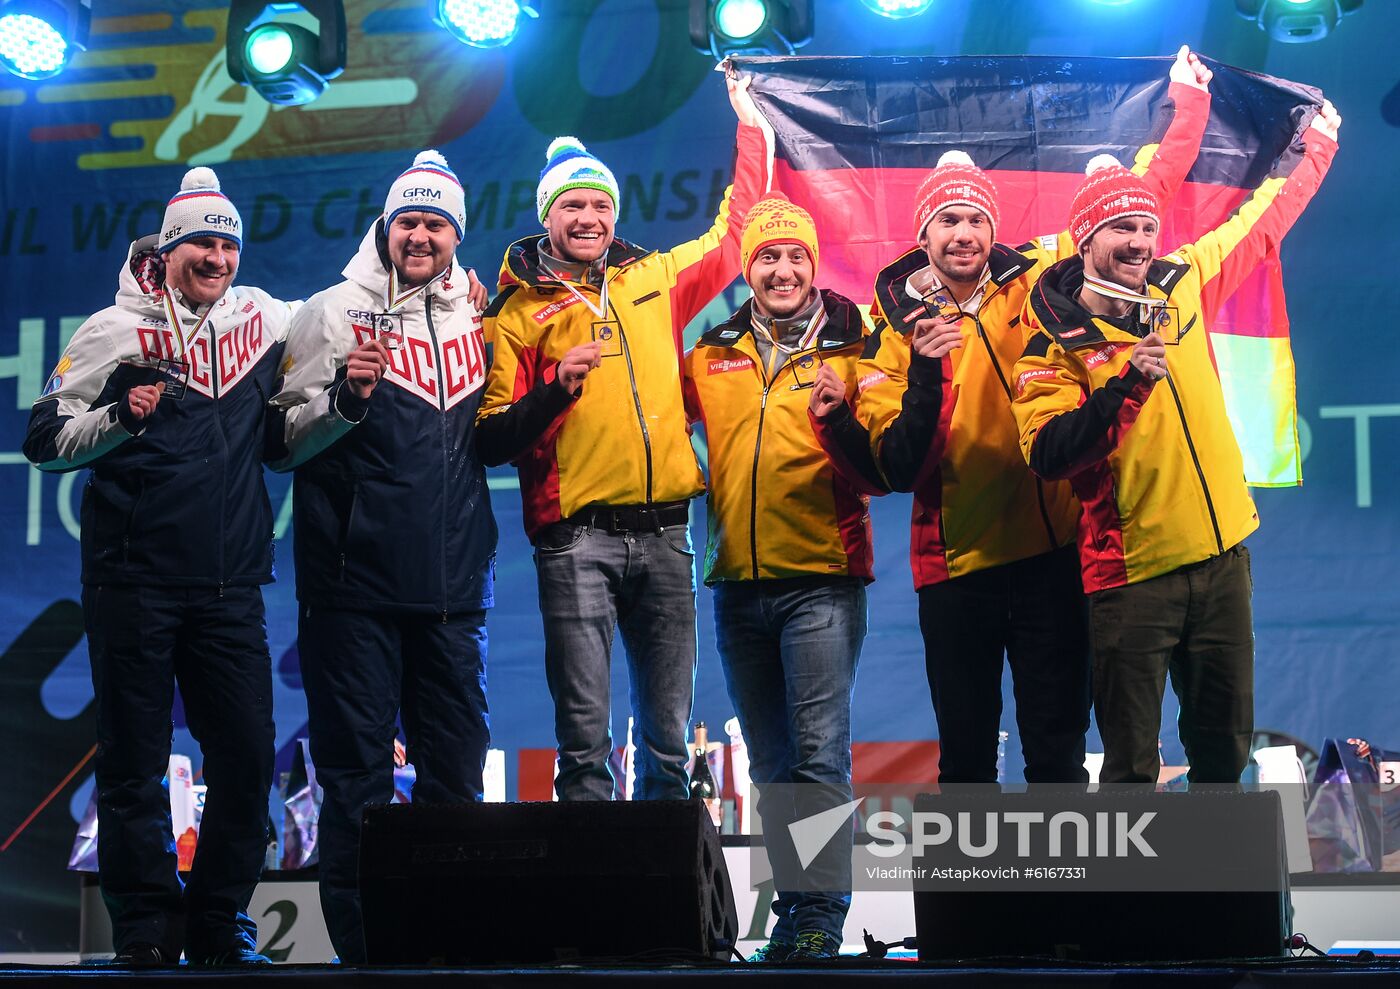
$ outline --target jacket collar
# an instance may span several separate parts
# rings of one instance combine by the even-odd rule
[[[500,275],[500,286],[516,284],[551,289],[562,286],[562,282],[547,271],[541,263],[538,245],[540,234],[534,234],[516,241],[507,248]],[[607,252],[607,278],[611,278],[616,270],[621,270],[639,261],[653,253],[616,237]]]
[[[1108,320],[1092,314],[1079,303],[1077,296],[1084,280],[1083,258],[1075,256],[1058,261],[1044,272],[1033,289],[1030,298],[1031,309],[1041,327],[1067,350],[1101,344],[1107,339],[1106,334],[1132,336]],[[1166,300],[1188,269],[1188,265],[1165,259],[1154,259],[1149,266],[1147,281],[1148,294]],[[1194,317],[1189,325],[1177,332],[1183,333],[1195,322]]]
[[[369,291],[379,300],[384,300],[389,286],[390,263],[387,256],[387,249],[383,240],[382,218],[377,218],[363,237],[356,253],[342,270],[343,277]],[[468,294],[469,280],[454,254],[449,267],[430,282],[427,291],[448,300],[454,300]]]
[[[915,321],[927,313],[921,300],[911,297],[905,289],[909,277],[929,266],[927,255],[921,247],[916,246],[882,269],[876,278],[875,295],[888,322],[901,333],[909,334]],[[994,242],[988,263],[992,288],[986,290],[988,295],[1034,268],[1037,262],[1014,248]]]
[[[821,289],[820,294],[828,319],[816,343],[816,350],[824,352],[842,349],[862,340],[864,335],[863,321],[859,308],[848,299],[831,290]],[[697,346],[733,347],[746,335],[752,335],[752,299],[748,299],[734,314],[702,335],[697,342]]]

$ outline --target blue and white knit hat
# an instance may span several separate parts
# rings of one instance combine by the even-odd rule
[[[566,191],[583,188],[599,190],[608,193],[613,200],[615,210],[620,208],[620,190],[613,173],[576,138],[571,136],[561,136],[551,142],[546,152],[547,164],[541,173],[537,189],[537,204],[539,221],[543,222],[555,200]]]
[[[169,200],[164,214],[158,248],[162,254],[186,241],[201,236],[217,236],[237,243],[241,250],[241,218],[237,209],[220,190],[220,184],[214,170],[200,165],[187,171],[182,181],[180,191]]]
[[[417,211],[437,213],[453,224],[459,241],[463,238],[465,222],[465,203],[463,187],[441,153],[431,149],[420,152],[415,158],[412,166],[401,174],[392,184],[386,198],[384,213],[386,227],[390,225],[399,213]]]

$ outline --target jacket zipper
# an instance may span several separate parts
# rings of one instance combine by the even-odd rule
[[[771,384],[765,380],[761,398],[760,411],[757,426],[751,482],[751,502],[750,535],[753,580],[759,579],[759,570],[757,546],[757,497],[758,477],[766,404]]]
[[[443,359],[431,314],[432,295],[425,291],[423,299],[427,327],[434,347],[434,359],[440,420],[441,447],[443,468],[441,472],[442,484],[442,504],[444,513],[448,502],[447,478],[448,474],[449,446],[445,403],[444,382],[442,371]],[[446,528],[445,516],[439,528],[439,547],[442,600],[441,622],[446,625],[448,618],[446,605],[447,597]]]
[[[653,500],[653,472],[652,451],[648,430],[638,392],[634,367],[626,335],[620,319],[609,301],[609,311],[617,321],[624,356],[628,370],[631,391],[644,445],[646,460],[646,489],[645,504],[651,504]]]
[[[1173,381],[1169,374],[1165,379],[1172,393],[1182,426],[1183,431],[1204,496],[1211,521],[1219,554],[1223,554],[1224,548],[1216,513],[1207,483],[1184,413],[1184,409]]]
[[[220,509],[218,517],[222,523],[227,518],[227,473],[229,461],[227,436],[223,414],[221,395],[219,384],[219,367],[217,353],[217,338],[211,312],[211,318],[205,321],[208,332],[210,352],[210,379],[215,411],[220,437],[223,442],[224,456],[225,483],[219,485],[220,491]],[[218,597],[222,599],[226,580],[225,535],[221,532],[218,542],[219,568]]]
[[[1009,384],[1002,370],[979,317],[973,314],[972,319],[978,335],[981,340],[1009,403],[1014,401]],[[1039,509],[1049,540],[1052,552],[1060,546],[1046,506],[1043,480],[1035,476],[1035,482]]]

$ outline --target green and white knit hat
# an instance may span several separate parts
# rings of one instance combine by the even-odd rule
[[[554,201],[565,191],[584,188],[607,192],[612,198],[615,209],[620,208],[620,193],[618,184],[610,169],[588,151],[581,141],[571,136],[561,136],[551,142],[546,152],[547,164],[541,173],[537,189],[538,218],[542,223]]]

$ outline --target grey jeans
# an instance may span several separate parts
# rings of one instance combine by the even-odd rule
[[[562,521],[543,530],[536,541],[535,558],[544,631],[546,677],[554,704],[559,766],[555,787],[560,800],[609,800],[615,791],[608,757],[612,754],[610,660],[615,628],[621,631],[628,664],[636,750],[636,799],[684,799],[687,795],[687,726],[692,706],[696,660],[695,559],[687,525],[670,526],[658,532],[612,532]]]

